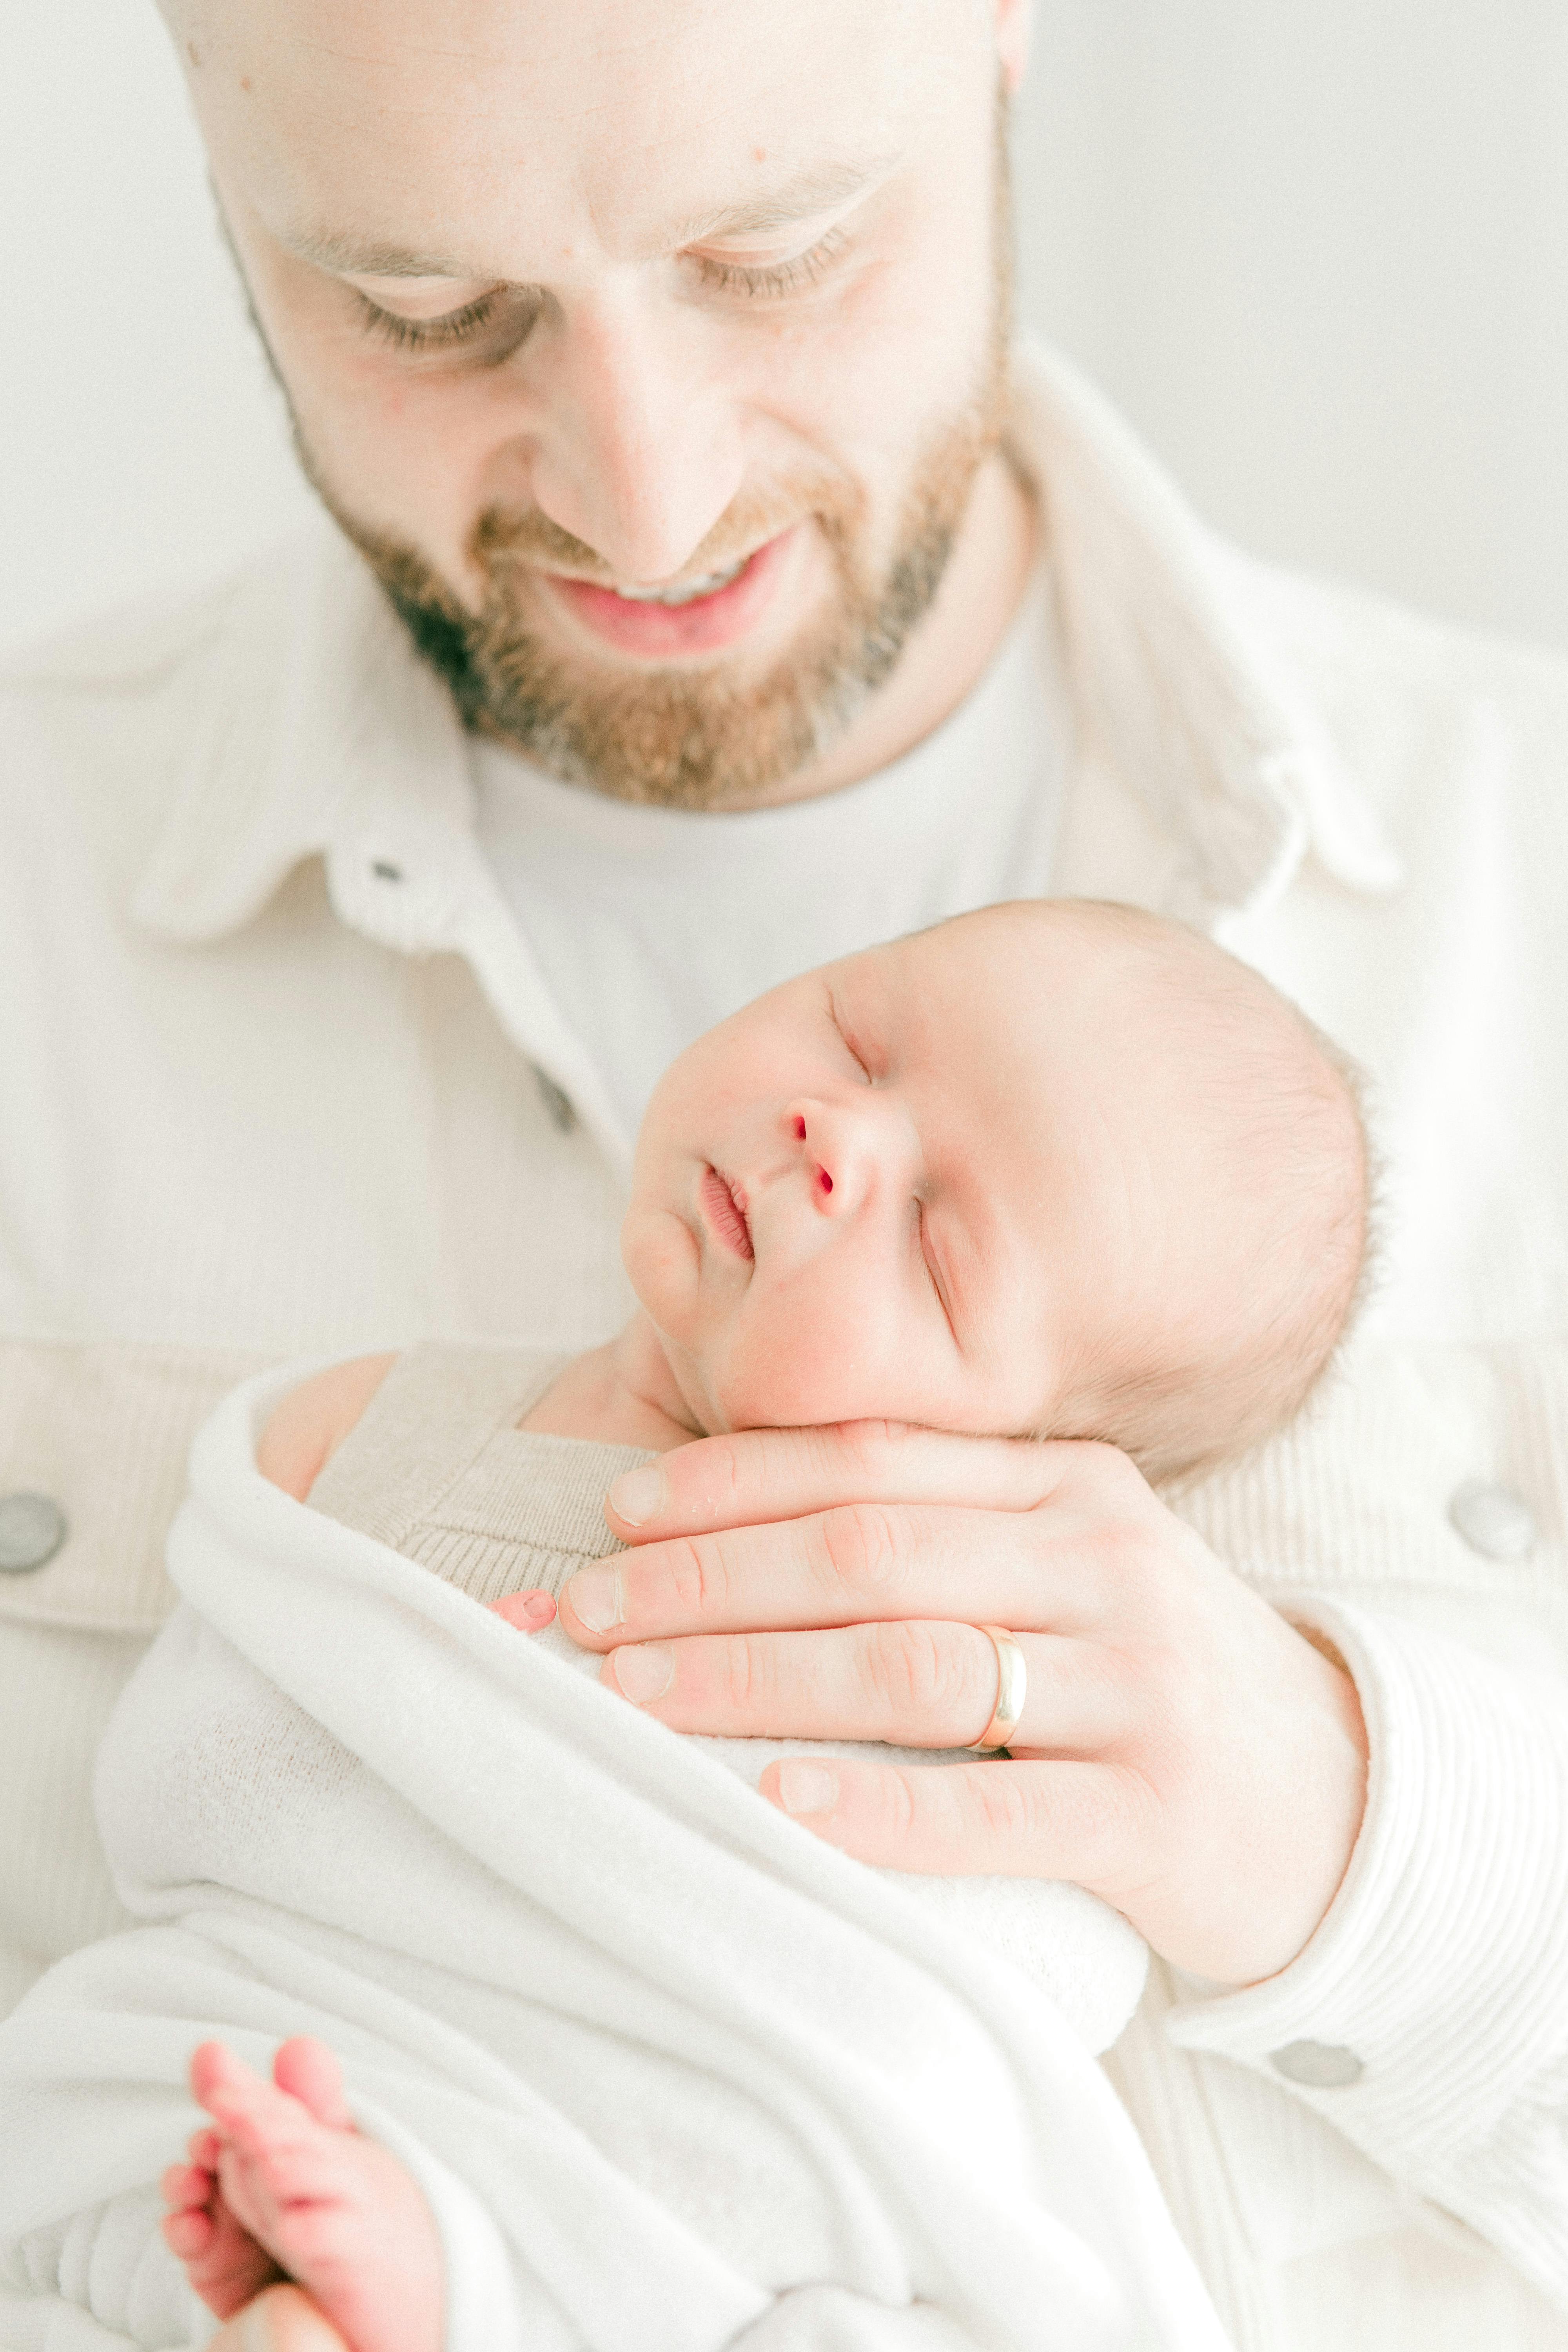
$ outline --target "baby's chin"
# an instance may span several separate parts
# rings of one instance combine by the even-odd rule
[[[891,1411],[868,1387],[808,1374],[793,1374],[786,1364],[776,1362],[755,1369],[730,1364],[695,1369],[693,1405],[712,1433],[826,1425],[868,1419],[907,1419],[910,1415]]]
[[[721,1361],[722,1351],[681,1343],[656,1323],[656,1329],[673,1381],[692,1420],[709,1435],[725,1434],[755,1428],[799,1425],[824,1418],[817,1411],[802,1408],[802,1399],[781,1383],[754,1384],[726,1371]]]
[[[701,1351],[678,1341],[650,1315],[650,1321],[677,1392],[691,1423],[708,1435],[724,1434],[742,1425],[727,1418],[712,1389]]]

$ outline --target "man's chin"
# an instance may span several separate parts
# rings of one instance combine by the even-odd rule
[[[566,629],[560,613],[541,611],[553,593],[536,584],[551,551],[520,544],[517,526],[502,517],[482,517],[472,544],[487,593],[476,614],[414,547],[359,524],[329,498],[332,511],[374,571],[421,655],[445,678],[466,726],[513,749],[561,780],[629,802],[691,810],[745,803],[770,793],[823,753],[891,673],[940,584],[984,444],[956,430],[912,485],[902,536],[881,578],[869,576],[857,532],[822,514],[817,527],[778,530],[780,582],[757,583],[776,604],[725,648],[650,662]],[[798,564],[805,575],[797,623],[791,578]],[[556,562],[593,556],[570,541]],[[820,562],[825,577],[821,588],[807,586]]]

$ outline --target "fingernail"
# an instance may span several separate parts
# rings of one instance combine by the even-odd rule
[[[622,1582],[619,1570],[598,1566],[576,1572],[568,1582],[565,1593],[579,1622],[590,1631],[605,1632],[623,1620]]]
[[[664,1644],[630,1644],[614,1652],[616,1679],[623,1694],[639,1706],[660,1696],[668,1689],[674,1675],[673,1652]]]
[[[786,1761],[780,1765],[778,1786],[782,1808],[794,1817],[830,1811],[837,1801],[839,1786],[836,1773],[817,1763],[795,1760]]]
[[[556,1613],[556,1604],[550,1593],[541,1591],[528,1592],[521,1596],[521,1608],[529,1624],[542,1628],[552,1621]]]
[[[657,1464],[641,1465],[619,1475],[610,1486],[606,1499],[619,1518],[629,1526],[640,1526],[662,1511],[668,1504],[668,1482],[663,1468]]]

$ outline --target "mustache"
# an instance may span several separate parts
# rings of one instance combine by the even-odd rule
[[[852,543],[865,507],[865,493],[853,484],[818,479],[739,494],[681,567],[682,575],[694,577],[728,569],[805,520],[815,521],[836,551]],[[601,586],[614,586],[617,578],[593,546],[569,532],[537,508],[519,509],[493,506],[481,512],[469,537],[468,552],[477,568],[493,583],[520,567],[565,572]]]

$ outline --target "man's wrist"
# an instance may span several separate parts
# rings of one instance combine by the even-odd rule
[[[1568,2040],[1562,1992],[1568,1963],[1568,1871],[1560,1821],[1568,1775],[1568,1735],[1551,1707],[1489,1659],[1419,1627],[1295,1593],[1279,1597],[1285,1613],[1334,1646],[1355,1682],[1369,1736],[1370,1765],[1366,1815],[1340,1892],[1301,1954],[1277,1976],[1237,1992],[1180,2003],[1166,2022],[1173,2041],[1247,2063],[1289,2085],[1379,2160],[1394,2163],[1401,2150],[1423,2151],[1421,2187],[1444,2202],[1444,2156],[1502,2112]]]

